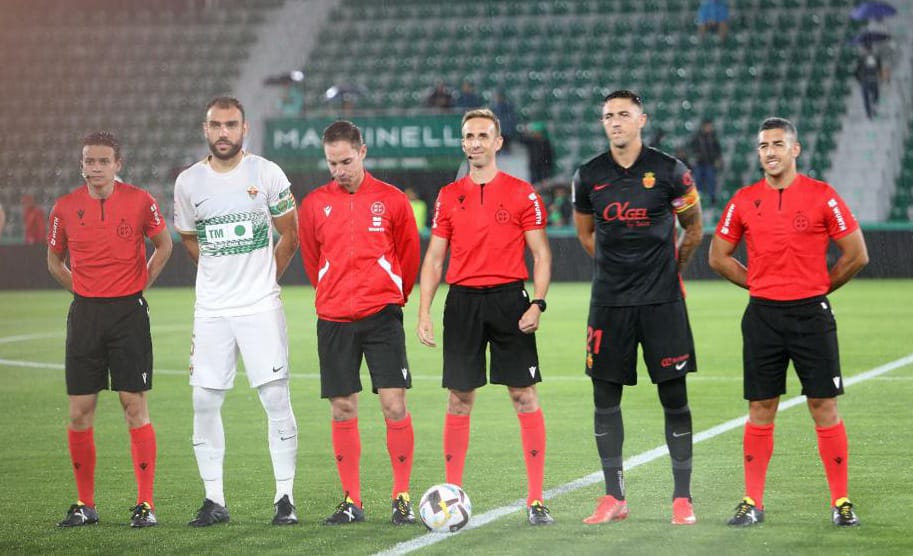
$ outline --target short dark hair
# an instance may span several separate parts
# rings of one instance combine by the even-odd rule
[[[242,117],[242,123],[246,118],[244,108],[242,104],[237,98],[226,96],[220,96],[212,99],[206,106],[205,112],[208,112],[213,106],[223,109],[237,108],[240,112]]]
[[[98,131],[82,137],[82,147],[91,146],[104,146],[111,147],[114,152],[115,161],[121,160],[120,144],[115,135],[108,131]]]
[[[603,99],[603,104],[611,100],[619,98],[631,100],[635,104],[643,109],[643,102],[641,96],[631,90],[623,89],[620,90],[617,90],[610,93]]]
[[[462,119],[461,126],[465,124],[469,119],[478,118],[482,118],[491,120],[494,123],[497,135],[500,136],[501,132],[501,126],[498,118],[493,111],[487,108],[476,108],[465,113]]]
[[[782,129],[788,134],[792,135],[795,139],[798,139],[798,135],[796,127],[790,120],[778,117],[769,117],[763,121],[759,128],[758,133],[771,129]]]
[[[339,120],[329,125],[324,131],[322,139],[323,144],[344,141],[349,143],[356,149],[360,148],[364,143],[362,133],[359,127],[351,121],[345,120]]]

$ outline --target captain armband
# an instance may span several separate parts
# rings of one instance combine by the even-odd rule
[[[699,193],[696,187],[693,186],[688,189],[684,195],[673,200],[672,205],[676,213],[681,213],[698,204],[700,201]]]

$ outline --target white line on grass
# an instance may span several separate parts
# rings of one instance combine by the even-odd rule
[[[377,554],[377,556],[389,556],[406,554],[451,538],[452,534],[428,533],[422,536],[398,544]],[[518,499],[506,505],[488,511],[473,517],[468,525],[458,533],[480,527],[525,508],[525,499]],[[871,379],[913,363],[913,353],[904,357],[845,379],[844,384],[848,386]],[[603,473],[599,471],[546,491],[543,497],[550,499],[599,482],[603,480]],[[746,417],[742,415],[694,435],[694,444],[713,438],[743,425]],[[629,470],[652,461],[668,454],[667,446],[663,445],[624,460],[624,470]],[[802,404],[805,400],[805,396],[796,396],[778,405],[781,411]]]

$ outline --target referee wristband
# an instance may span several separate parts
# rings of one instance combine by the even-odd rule
[[[547,305],[545,300],[543,299],[533,299],[531,300],[530,301],[530,305],[536,305],[539,307],[540,311],[544,313],[546,311]]]

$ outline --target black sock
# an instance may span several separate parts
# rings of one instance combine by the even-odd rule
[[[693,433],[691,413],[689,406],[685,406],[677,409],[664,408],[665,416],[665,433],[667,445],[670,455],[674,484],[673,498],[690,498],[690,487],[692,468]]]
[[[605,493],[614,497],[619,500],[625,500],[624,486],[622,448],[624,440],[624,430],[620,405],[608,408],[596,408],[594,416],[594,434],[598,451],[601,461],[605,483]]]

